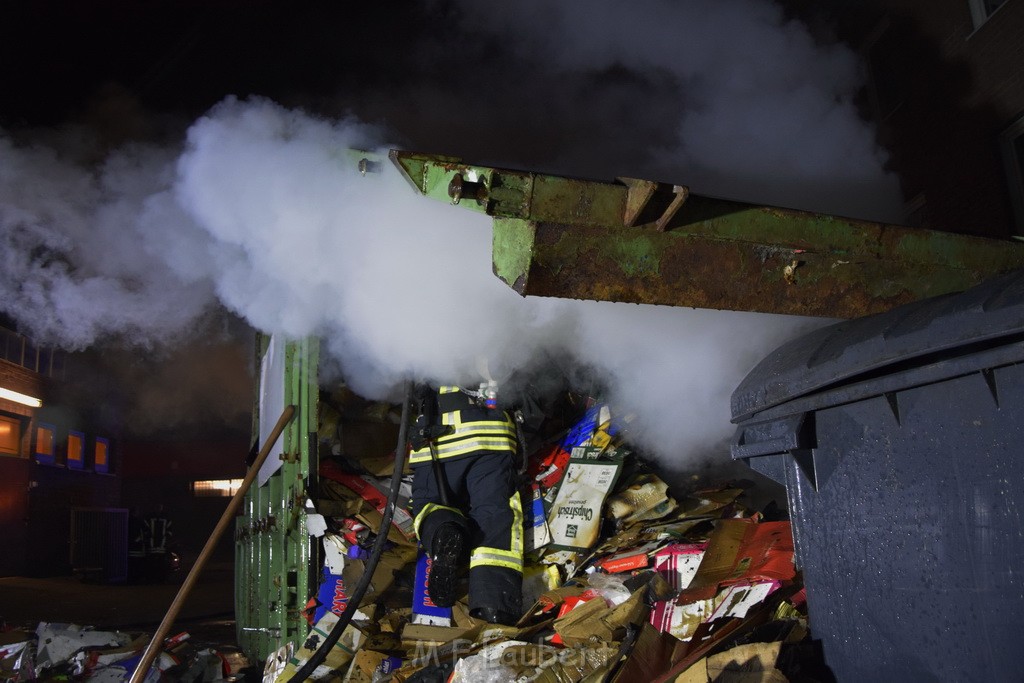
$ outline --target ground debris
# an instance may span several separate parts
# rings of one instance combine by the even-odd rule
[[[147,633],[95,630],[91,627],[74,624],[40,622],[34,631],[15,629],[0,632],[0,683],[15,683],[26,681],[68,681],[98,683],[111,683],[127,681],[132,677],[150,640]],[[206,683],[243,680],[245,671],[252,668],[250,662],[237,647],[193,644],[187,631],[165,639],[162,648],[144,679],[145,683],[169,683],[173,682]]]
[[[653,465],[629,444],[629,418],[617,419],[610,405],[590,399],[556,437],[545,435],[524,464],[520,492],[523,502],[526,557],[523,586],[525,611],[518,623],[504,626],[487,624],[469,617],[465,581],[459,602],[451,609],[430,609],[422,599],[423,556],[409,531],[407,489],[399,493],[400,508],[388,536],[390,543],[353,620],[327,663],[314,673],[313,679],[363,683],[485,682],[546,681],[553,683],[630,680],[665,681],[800,681],[792,654],[810,638],[800,574],[795,569],[790,524],[776,505],[760,510],[749,508],[749,482],[719,481],[673,490]],[[321,463],[324,496],[317,509],[328,520],[322,538],[326,562],[323,585],[306,607],[311,634],[325,634],[347,603],[347,591],[361,571],[361,564],[378,533],[388,475],[377,450],[360,459],[357,442],[349,436],[343,449],[330,440],[340,428],[321,429],[321,452],[347,454]],[[285,648],[268,658],[264,681],[286,681],[316,649],[315,639],[307,639],[295,653]]]

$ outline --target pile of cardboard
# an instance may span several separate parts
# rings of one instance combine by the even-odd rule
[[[494,626],[469,617],[464,596],[451,610],[433,607],[424,591],[426,559],[417,548],[408,511],[408,489],[399,492],[399,511],[387,533],[390,541],[354,618],[313,679],[362,683],[440,681],[497,683],[534,680],[567,683],[583,680],[790,681],[808,661],[809,640],[803,591],[794,564],[790,522],[745,507],[745,489],[727,485],[675,493],[649,464],[629,447],[627,420],[616,420],[609,405],[589,400],[567,426],[533,450],[523,468],[522,496],[525,519],[526,562],[523,605],[530,605],[516,625]],[[378,533],[390,473],[376,454],[366,460],[330,442],[340,432],[330,417],[321,416],[321,453],[335,451],[337,460],[324,459],[320,474],[321,497],[310,530],[321,537],[325,558],[321,591],[308,603],[309,635],[296,652],[285,649],[268,658],[264,680],[287,680],[315,651],[348,603],[348,593],[362,573],[369,543]]]

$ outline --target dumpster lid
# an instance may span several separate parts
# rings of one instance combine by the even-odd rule
[[[886,312],[830,325],[783,344],[754,367],[731,395],[732,421],[738,423],[760,412],[802,396],[849,383],[870,374],[878,374],[887,368],[930,362],[935,355],[955,355],[979,344],[991,343],[1024,331],[1024,269],[990,280],[964,292],[945,295],[908,304]]]

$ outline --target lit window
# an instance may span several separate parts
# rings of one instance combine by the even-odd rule
[[[26,339],[22,366],[34,372],[38,372],[38,349],[34,343],[30,340]]]
[[[77,469],[81,470],[85,468],[84,446],[85,440],[84,433],[71,431],[68,435],[67,448],[67,467],[71,469]]]
[[[999,7],[1005,3],[1005,0],[968,0],[969,5],[972,18],[975,29],[979,28]]]
[[[238,490],[243,480],[241,479],[223,479],[221,480],[204,480],[194,481],[192,484],[193,495],[197,497],[229,497],[234,495]]]
[[[0,415],[0,454],[4,455],[21,456],[21,451],[20,445],[21,441],[21,421],[16,418]]]
[[[110,469],[109,464],[109,440],[102,437],[96,437],[95,441],[94,462],[94,468],[97,473],[109,473]]]
[[[3,329],[4,343],[4,359],[13,363],[21,364],[23,359],[24,337],[11,330]]]
[[[10,329],[0,326],[0,358],[22,366],[39,374],[61,379],[63,378],[65,362],[64,353],[56,349],[37,347],[27,338]]]
[[[37,373],[47,376],[52,376],[52,350],[48,348],[42,347],[38,349],[38,354]]]
[[[56,464],[55,435],[56,430],[53,425],[45,423],[39,423],[36,428],[35,457],[37,462],[44,464]]]

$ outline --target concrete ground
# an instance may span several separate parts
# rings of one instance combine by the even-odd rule
[[[187,569],[183,568],[165,582],[139,585],[109,585],[85,582],[75,577],[32,578],[22,577],[0,577],[0,626],[35,628],[39,622],[72,623],[97,629],[154,633],[173,602],[187,574]],[[168,635],[189,631],[194,642],[198,639],[211,644],[234,645],[233,565],[229,563],[210,563],[199,576]]]

